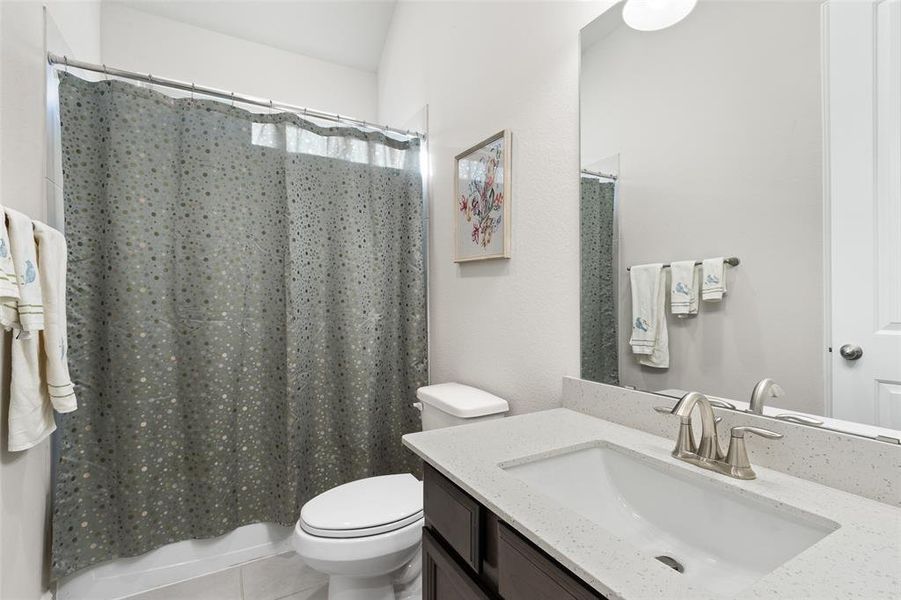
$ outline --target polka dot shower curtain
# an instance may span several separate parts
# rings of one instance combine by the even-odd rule
[[[175,541],[216,536],[254,521],[293,525],[304,502],[317,493],[355,478],[415,469],[414,458],[401,447],[400,436],[419,427],[414,391],[427,381],[427,330],[422,189],[418,140],[399,140],[349,127],[322,127],[289,114],[256,114],[216,101],[172,97],[121,81],[90,82],[61,73],[60,102],[65,198],[65,228],[70,250],[67,292],[71,368],[81,408],[61,418],[53,519],[52,573],[58,577],[111,558],[137,555]]]
[[[581,176],[580,224],[581,250],[581,377],[613,385],[619,385],[618,364],[616,298],[616,276],[614,256],[615,224],[614,206],[615,184],[589,176]]]

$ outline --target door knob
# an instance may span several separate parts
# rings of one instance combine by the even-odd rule
[[[853,344],[846,344],[840,347],[840,356],[846,360],[852,361],[857,360],[861,358],[863,354],[863,350],[859,345]]]

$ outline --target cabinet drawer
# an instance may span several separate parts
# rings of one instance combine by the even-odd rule
[[[499,523],[498,529],[499,593],[506,600],[596,600],[604,597],[588,587],[564,568],[548,557],[504,523]]]
[[[426,527],[423,531],[423,600],[489,600],[489,596],[484,592],[472,577],[451,555]]]
[[[480,573],[481,558],[480,541],[481,505],[429,465],[424,464],[424,513],[427,526],[431,527],[476,574]]]

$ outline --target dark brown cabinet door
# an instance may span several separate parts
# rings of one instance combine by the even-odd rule
[[[604,599],[601,595],[590,589],[577,578],[544,554],[503,522],[498,525],[499,594],[506,600],[593,600]]]
[[[489,600],[489,596],[484,592],[468,572],[463,567],[426,528],[423,532],[423,600]]]
[[[426,524],[434,530],[473,571],[477,576],[481,570],[480,541],[481,505],[427,463],[424,468],[424,508]]]
[[[571,572],[515,531],[458,486],[430,465],[424,464],[424,497],[425,527],[423,531],[423,600],[586,600],[604,600],[603,596],[588,586]]]

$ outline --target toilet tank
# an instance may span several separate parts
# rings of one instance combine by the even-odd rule
[[[421,405],[423,431],[503,417],[509,409],[507,401],[480,389],[456,383],[442,383],[419,388],[416,393]]]

